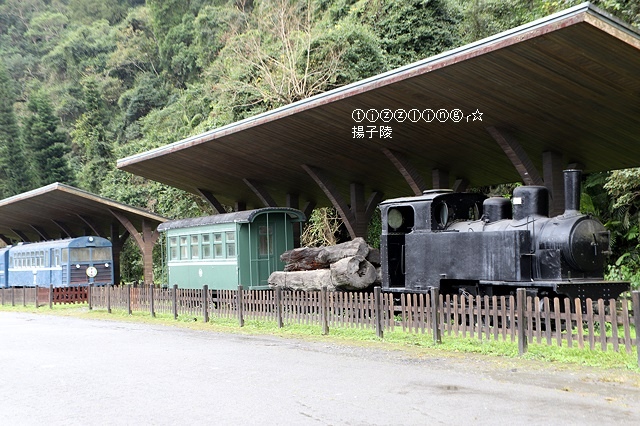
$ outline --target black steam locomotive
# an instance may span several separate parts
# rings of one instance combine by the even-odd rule
[[[610,249],[610,234],[598,220],[579,212],[581,171],[567,169],[564,173],[565,193],[565,210],[562,215],[550,218],[548,191],[544,186],[522,186],[515,189],[511,200],[471,193],[454,193],[449,190],[426,191],[420,196],[401,198],[384,201],[380,206],[382,217],[381,255],[383,287],[387,291],[426,291],[434,287],[444,294],[503,295],[515,294],[516,288],[527,288],[529,293],[544,297],[564,296],[586,298],[616,298],[624,291],[629,290],[629,283],[603,280],[605,259]]]

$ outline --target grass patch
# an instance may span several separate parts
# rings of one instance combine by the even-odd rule
[[[385,332],[383,340],[376,337],[375,330],[354,328],[331,328],[329,335],[322,335],[322,327],[318,325],[288,324],[283,328],[278,328],[276,322],[246,319],[244,328],[239,326],[236,318],[221,318],[213,315],[208,323],[204,323],[203,317],[181,316],[175,321],[172,314],[157,313],[155,319],[147,312],[133,312],[131,316],[124,310],[113,310],[110,315],[105,309],[88,310],[88,304],[54,305],[53,310],[47,307],[0,306],[0,311],[33,313],[76,317],[80,318],[143,323],[224,333],[264,335],[355,345],[362,345],[391,350],[400,350],[419,357],[432,356],[442,356],[461,357],[467,354],[477,354],[498,357],[531,360],[568,366],[575,365],[638,372],[636,348],[629,354],[621,347],[621,352],[601,351],[599,345],[595,350],[554,346],[532,342],[528,346],[528,352],[519,358],[517,342],[458,337],[443,335],[441,344],[436,344],[429,332],[422,334],[405,333],[400,330]]]

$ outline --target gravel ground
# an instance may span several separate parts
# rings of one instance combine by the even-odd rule
[[[357,425],[490,424],[640,424],[640,391],[638,375],[512,359],[461,354],[435,357],[368,347],[260,336],[226,334],[144,324],[38,315],[23,313],[0,312],[0,425],[45,424],[55,425],[96,424],[297,424]]]

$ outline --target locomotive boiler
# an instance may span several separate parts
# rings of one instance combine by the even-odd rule
[[[381,254],[383,289],[387,291],[426,291],[434,287],[444,294],[503,295],[515,294],[516,288],[528,288],[528,293],[540,296],[562,296],[586,298],[617,298],[621,292],[629,290],[629,282],[604,281],[605,261],[610,249],[610,234],[599,221],[592,217],[579,213],[581,171],[567,169],[564,173],[565,193],[565,212],[557,217],[549,217],[549,200],[547,188],[540,186],[522,186],[515,189],[511,200],[470,193],[454,193],[449,190],[426,191],[420,196],[401,198],[384,201],[380,206],[382,218]]]

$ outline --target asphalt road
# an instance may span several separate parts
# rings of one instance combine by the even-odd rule
[[[51,425],[101,424],[314,425],[548,424],[640,424],[640,389],[635,384],[620,382],[583,369],[563,371],[554,367],[524,366],[516,360],[501,364],[477,356],[466,358],[419,358],[403,352],[267,337],[224,334],[158,326],[16,313],[0,312],[0,425],[44,424]]]

